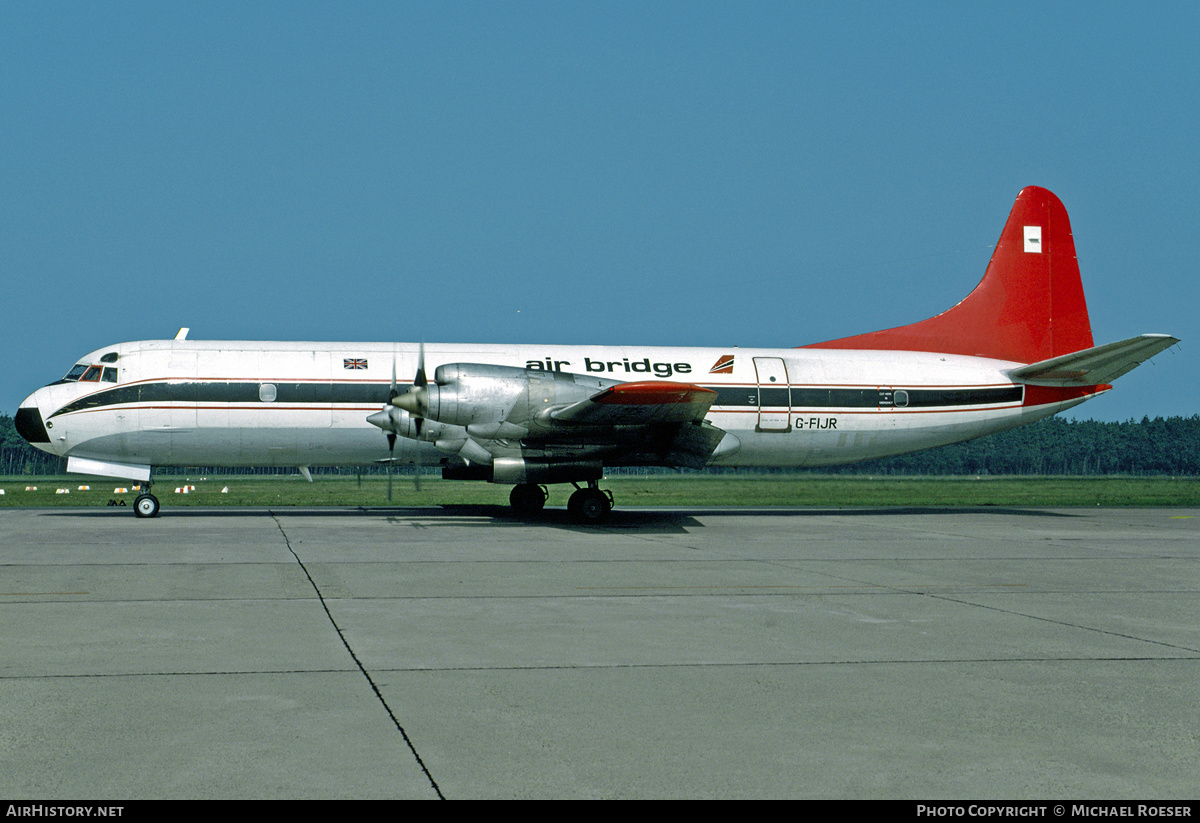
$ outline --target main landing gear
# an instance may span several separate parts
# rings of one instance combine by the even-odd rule
[[[596,481],[589,481],[587,489],[576,486],[576,490],[568,500],[568,513],[575,522],[585,525],[597,525],[606,521],[613,507],[613,499],[610,491],[598,489]]]
[[[588,481],[588,485],[585,489],[574,483],[576,490],[570,497],[568,503],[568,512],[572,520],[583,525],[596,525],[604,522],[612,511],[613,499],[610,491],[599,489],[596,481]],[[515,514],[522,517],[536,516],[543,510],[549,494],[544,486],[530,483],[515,486],[510,494],[510,504]]]
[[[540,513],[543,509],[548,497],[548,492],[545,486],[529,483],[514,486],[510,494],[510,504],[514,512],[520,516],[531,516]]]

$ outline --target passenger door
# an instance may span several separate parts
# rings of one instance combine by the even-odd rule
[[[784,359],[772,357],[754,357],[754,361],[758,386],[758,403],[759,409],[756,430],[762,432],[785,432],[790,431],[791,396],[786,367]]]

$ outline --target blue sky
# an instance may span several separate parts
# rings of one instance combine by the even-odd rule
[[[1148,332],[1172,333],[1184,343],[1116,382],[1117,390],[1076,410],[1075,417],[1110,420],[1198,413],[1200,174],[1196,160],[1200,119],[1200,7],[1193,3],[579,3],[563,2],[5,3],[0,28],[0,268],[6,283],[0,340],[14,357],[0,374],[0,407],[12,415],[24,395],[59,376],[83,353],[117,341],[169,337],[186,325],[194,338],[793,346],[921,320],[956,303],[978,283],[1017,192],[1028,184],[1050,187],[1069,208],[1097,344]]]

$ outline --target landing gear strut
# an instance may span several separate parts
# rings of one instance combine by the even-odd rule
[[[578,488],[570,497],[568,503],[568,513],[575,522],[585,525],[596,525],[604,522],[611,512],[613,505],[613,499],[610,491],[599,489],[596,481],[588,481],[588,488]]]

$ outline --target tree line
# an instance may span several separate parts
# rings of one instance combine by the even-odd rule
[[[890,475],[1155,475],[1200,476],[1200,414],[1188,417],[1148,418],[1116,422],[1051,418],[1023,427],[961,443],[910,454],[819,470],[823,473]],[[12,416],[0,414],[0,476],[35,476],[63,474],[65,461],[29,446],[16,432]],[[294,468],[216,469],[209,467],[178,467],[208,474],[252,473],[257,474],[294,473]],[[313,467],[314,473],[365,474],[386,472],[384,466],[370,467]],[[156,467],[156,471],[172,474],[172,467]]]
[[[1188,417],[1148,418],[1118,422],[1049,418],[1029,425],[945,447],[837,468],[833,472],[909,475],[1200,475],[1200,414]]]

